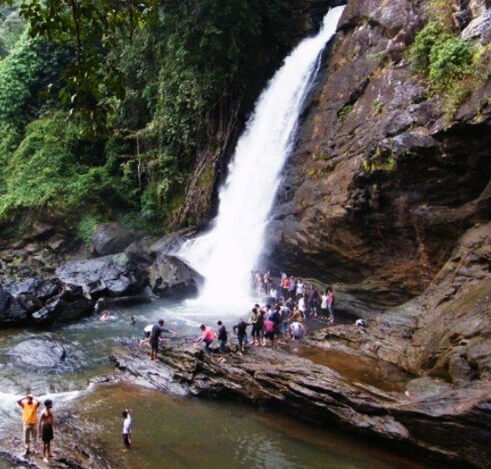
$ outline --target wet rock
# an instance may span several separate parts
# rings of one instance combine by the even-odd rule
[[[60,266],[56,271],[56,275],[61,282],[68,285],[78,286],[82,288],[85,293],[90,296],[123,296],[140,293],[146,284],[146,272],[142,271],[135,261],[128,255],[124,253],[119,254],[86,260],[74,261]]]
[[[149,271],[149,276],[150,284],[154,292],[160,296],[179,298],[192,296],[197,294],[199,286],[202,284],[203,280],[202,276],[180,259],[176,257],[160,253],[156,258]]]
[[[35,368],[54,368],[60,365],[66,358],[66,352],[62,343],[48,338],[41,338],[37,337],[23,341],[8,351],[8,355],[17,365]]]
[[[42,307],[32,314],[32,321],[33,325],[49,325],[55,323],[65,323],[74,321],[82,318],[92,313],[93,307],[90,300],[82,296],[73,299],[65,298],[61,295],[49,301]]]
[[[96,226],[92,240],[94,253],[98,256],[105,256],[122,252],[131,244],[144,236],[144,234],[126,228],[118,223],[107,223]]]
[[[7,327],[17,325],[23,325],[27,324],[29,317],[28,313],[22,306],[17,299],[12,296],[9,292],[0,286],[0,326]]]
[[[177,252],[184,242],[196,234],[196,230],[187,228],[186,228],[168,234],[154,242],[149,246],[149,251],[152,255],[157,256],[160,254],[166,254],[168,255]]]

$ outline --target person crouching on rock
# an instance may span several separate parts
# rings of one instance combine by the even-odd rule
[[[205,352],[211,352],[211,348],[210,347],[213,342],[215,338],[215,334],[212,329],[208,327],[203,324],[200,325],[200,329],[202,332],[202,336],[196,341],[195,345],[199,345],[200,343],[204,343],[205,345]]]
[[[23,433],[25,449],[25,457],[30,453],[31,438],[35,446],[37,434],[36,433],[37,413],[40,403],[33,395],[29,393],[23,398],[17,401],[17,404],[21,407],[22,411],[23,429]]]
[[[248,323],[243,320],[242,319],[239,323],[233,326],[233,330],[237,336],[239,345],[239,348],[240,352],[244,353],[245,351],[245,344],[247,340],[247,334],[246,330],[247,330]]]
[[[289,327],[290,337],[292,339],[298,340],[302,339],[305,334],[306,330],[304,325],[301,322],[295,321],[291,323]]]
[[[43,461],[47,463],[52,456],[50,444],[54,436],[54,418],[52,408],[53,404],[51,400],[49,398],[44,402],[45,408],[40,416],[39,427],[39,434],[43,442]]]

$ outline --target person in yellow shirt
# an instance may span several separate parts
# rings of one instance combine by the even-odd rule
[[[17,402],[22,410],[23,429],[23,433],[25,448],[25,455],[27,456],[30,451],[30,443],[32,439],[34,445],[36,442],[37,432],[36,434],[37,413],[40,403],[32,394],[28,394],[23,398],[19,399]]]

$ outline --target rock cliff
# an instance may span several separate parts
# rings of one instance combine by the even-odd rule
[[[425,23],[438,12],[438,2],[365,0],[348,2],[322,78],[306,110],[297,148],[286,168],[275,211],[275,221],[271,226],[272,258],[295,271],[316,272],[324,281],[357,284],[355,291],[361,291],[368,299],[384,306],[398,304],[422,292],[443,266],[465,231],[488,219],[491,211],[490,188],[491,161],[489,155],[491,116],[489,66],[484,67],[488,76],[456,104],[444,92],[435,93],[411,68],[408,49]],[[452,21],[465,16],[466,20],[453,26],[463,37],[474,36],[474,41],[486,45],[489,41],[488,4],[483,1],[454,2]]]

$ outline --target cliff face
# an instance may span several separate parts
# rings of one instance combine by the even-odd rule
[[[344,282],[358,285],[352,289],[361,292],[369,300],[385,306],[397,304],[422,292],[447,260],[461,235],[469,228],[489,218],[491,203],[490,173],[491,113],[489,102],[491,83],[483,81],[464,101],[453,107],[444,93],[433,93],[427,84],[410,70],[408,48],[431,14],[432,2],[402,0],[392,1],[349,1],[320,84],[306,111],[297,149],[286,169],[275,212],[275,220],[270,229],[272,259],[279,259],[281,265],[294,271],[314,273],[327,282]],[[487,45],[490,36],[489,11],[485,1],[455,2],[453,17],[464,36]]]

